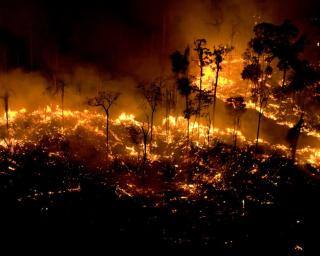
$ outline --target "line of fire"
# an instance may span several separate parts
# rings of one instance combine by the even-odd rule
[[[315,232],[319,232],[320,164],[320,19],[317,1],[287,1],[239,0],[167,1],[125,0],[115,3],[99,1],[84,4],[62,3],[58,1],[15,1],[0,2],[0,222],[4,229],[22,237],[52,244],[50,236],[56,233],[57,245],[65,244],[72,237],[79,249],[90,241],[107,252],[112,248],[138,248],[140,252],[149,247],[168,250],[173,249],[210,249],[214,255],[319,255],[320,251]]]

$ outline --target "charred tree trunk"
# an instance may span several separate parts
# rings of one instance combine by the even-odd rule
[[[202,91],[202,80],[203,68],[201,64],[200,69],[199,85],[199,95],[198,108],[199,118],[200,120],[201,112],[201,107]]]
[[[153,133],[153,126],[154,116],[155,110],[152,110],[151,114],[151,118],[150,123],[151,121],[150,134],[150,140],[149,145],[150,155],[152,151],[152,147]]]
[[[64,92],[65,89],[63,85],[61,88],[61,109],[62,119],[64,116],[64,98],[65,90]]]
[[[295,162],[296,154],[299,138],[301,133],[301,129],[303,125],[304,120],[303,119],[303,113],[302,113],[298,122],[290,129],[289,130],[287,136],[287,141],[288,141],[291,148],[291,159],[293,163]]]
[[[216,96],[218,83],[218,79],[219,75],[220,66],[218,63],[217,68],[215,80],[214,87],[213,103],[213,114],[212,123],[214,126],[215,117],[216,101]]]
[[[257,130],[256,139],[255,152],[259,151],[258,150],[259,137],[260,131],[260,127],[262,115],[262,107],[260,104],[260,107],[258,115],[258,123]]]
[[[110,110],[106,109],[106,136],[107,152],[107,157],[109,154],[109,111]]]
[[[187,124],[187,143],[189,146],[190,133],[189,129],[190,125],[190,120],[189,105],[189,96],[187,93],[185,97],[186,103],[185,102],[186,106]]]
[[[166,103],[165,101],[166,107],[165,105],[166,111],[166,124],[165,122],[166,128],[166,137],[168,142],[169,130],[169,116],[170,108],[169,93],[168,88],[166,88]]]
[[[145,174],[145,169],[147,158],[147,143],[148,133],[144,131],[143,132],[143,142],[144,146],[143,151],[143,160],[142,173],[144,177]]]
[[[6,124],[7,134],[9,134],[9,112],[8,114],[9,110],[9,93],[7,92],[6,91],[3,100],[4,98],[5,117],[6,115]]]
[[[284,68],[283,73],[282,86],[283,88],[285,86],[286,78],[287,68]]]

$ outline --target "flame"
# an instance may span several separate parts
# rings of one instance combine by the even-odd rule
[[[206,66],[206,67],[203,68],[203,72],[202,81],[203,89],[208,90],[212,90],[212,89],[214,85],[216,73],[211,67]],[[218,81],[219,91],[221,87],[222,88],[227,89],[227,87],[232,87],[234,82],[230,79],[229,79],[222,75],[224,74],[219,74]]]
[[[0,138],[0,146],[7,147],[9,142],[10,145],[28,144],[27,143],[37,144],[41,137],[41,133],[45,132],[46,127],[52,126],[56,131],[64,136],[68,136],[73,134],[79,129],[83,129],[89,133],[100,138],[99,141],[105,141],[100,137],[105,137],[105,116],[91,110],[76,111],[68,109],[64,111],[64,119],[62,120],[60,106],[46,106],[45,108],[36,110],[31,113],[24,108],[16,111],[12,110],[8,111],[10,126],[17,122],[29,120],[33,123],[28,129],[21,130],[18,126],[10,129],[10,138]],[[169,158],[173,156],[173,148],[177,148],[182,146],[186,137],[187,122],[183,116],[171,116],[162,120],[161,125],[154,125],[154,135],[153,148],[157,151],[151,154],[148,152],[149,161],[154,161],[158,160],[162,157]],[[218,137],[230,141],[232,137],[236,134],[239,142],[246,144],[254,144],[254,141],[250,141],[243,135],[241,131],[230,128],[221,129],[192,121],[189,127],[190,139],[197,147],[206,147],[208,134],[212,137]],[[142,123],[135,119],[135,115],[130,113],[121,113],[117,118],[110,120],[111,126],[111,135],[114,143],[123,144],[123,152],[132,157],[139,157],[142,151],[143,145],[141,140],[137,146],[122,139],[116,130],[122,129],[121,126],[134,125],[141,128]],[[297,150],[297,155],[299,163],[309,163],[315,166],[319,165],[320,159],[320,148],[305,147]],[[260,137],[259,143],[266,144],[273,148],[282,152],[287,157],[290,150],[286,145],[278,144],[272,145],[267,141]],[[165,154],[158,150],[158,141],[166,142],[169,148]],[[320,137],[320,133],[310,130],[304,130],[309,136]],[[167,134],[164,127],[167,121],[170,125],[169,135]],[[5,115],[0,120],[1,125],[5,125],[6,122]],[[290,121],[282,124],[290,127],[294,126]],[[51,156],[59,156],[60,152],[52,152]],[[276,105],[272,107],[278,108]]]

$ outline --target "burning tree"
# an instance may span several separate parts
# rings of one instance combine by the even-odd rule
[[[161,100],[161,85],[162,85],[161,81],[159,82],[156,81],[151,83],[147,84],[142,83],[138,85],[138,88],[149,106],[150,110],[150,142],[149,146],[150,154],[152,150],[153,130],[153,126],[155,113],[159,104]],[[148,124],[149,122],[149,117],[148,119]]]
[[[97,96],[88,100],[88,104],[91,106],[102,107],[105,112],[106,116],[106,136],[107,150],[107,154],[109,151],[109,124],[110,110],[111,106],[115,103],[118,98],[119,98],[120,94],[119,92],[107,91],[100,91]]]
[[[231,97],[227,99],[227,109],[232,117],[233,117],[233,139],[234,147],[236,147],[237,143],[237,135],[238,131],[240,128],[240,120],[241,116],[245,113],[246,109],[246,105],[242,96],[238,96],[236,97]]]
[[[219,45],[218,47],[214,47],[213,51],[210,54],[211,62],[214,63],[215,77],[215,78],[213,81],[212,92],[213,90],[213,114],[212,123],[214,123],[215,116],[216,100],[216,96],[218,84],[219,73],[222,69],[222,67],[221,65],[223,61],[229,52],[230,53],[233,49],[233,47],[231,46],[225,46]]]

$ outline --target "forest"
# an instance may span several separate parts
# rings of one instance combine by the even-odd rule
[[[157,76],[134,79],[132,89],[99,78],[84,84],[67,75],[42,66],[29,56],[18,55],[25,51],[19,46],[0,49],[17,49],[16,54],[8,50],[4,58],[7,66],[0,72],[0,100],[2,104],[0,123],[0,221],[7,238],[19,235],[23,240],[30,239],[53,246],[52,240],[57,244],[72,243],[79,248],[89,243],[107,252],[114,246],[137,248],[142,252],[148,247],[155,249],[203,250],[210,249],[216,255],[319,255],[316,233],[320,228],[318,202],[320,195],[320,58],[310,58],[307,52],[312,40],[290,20],[284,19],[281,23],[257,22],[252,26],[251,36],[246,39],[246,49],[238,49],[231,32],[231,42],[213,43],[203,35],[163,56],[167,65]],[[0,45],[11,44],[9,36],[0,29]],[[83,67],[81,76],[91,76],[91,68]],[[18,83],[26,85],[31,94],[24,94]],[[315,46],[319,53],[319,41]]]

